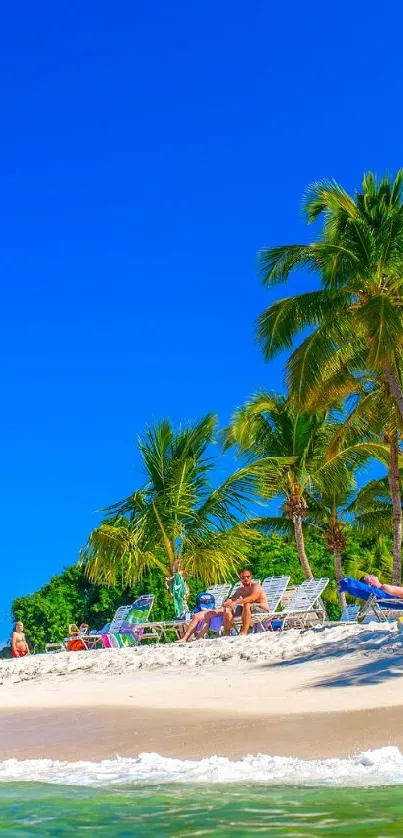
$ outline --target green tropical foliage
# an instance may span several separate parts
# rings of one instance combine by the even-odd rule
[[[388,532],[393,531],[393,559],[392,582],[400,585],[401,577],[402,515],[401,482],[400,471],[403,465],[400,444],[402,429],[402,421],[400,413],[385,381],[381,378],[376,381],[357,377],[345,372],[343,384],[343,392],[347,397],[345,403],[349,415],[341,422],[337,435],[339,444],[343,444],[344,437],[353,434],[359,439],[372,438],[382,442],[389,447],[388,470],[386,485],[390,504],[388,514],[384,506],[384,514],[388,516]],[[323,378],[322,403],[326,404],[328,399],[333,397],[338,385],[335,380],[329,389],[325,375]],[[352,506],[350,512],[354,511]]]
[[[46,642],[62,640],[66,636],[69,623],[88,623],[90,629],[99,629],[109,622],[118,606],[131,603],[140,594],[152,592],[155,597],[151,618],[158,620],[171,619],[172,615],[171,601],[165,586],[163,577],[158,568],[145,575],[142,581],[129,589],[118,584],[112,587],[90,583],[83,567],[73,566],[52,578],[49,583],[33,594],[15,599],[12,605],[13,622],[22,619],[32,651],[43,651]],[[289,574],[293,584],[302,583],[304,576],[293,539],[276,533],[250,544],[246,554],[246,564],[251,567],[255,578]],[[343,559],[346,571],[354,575],[367,571],[376,573],[386,580],[390,578],[391,563],[388,545],[382,554],[374,538],[364,538],[347,526],[347,541]],[[315,576],[330,576],[331,582],[324,597],[329,618],[338,618],[340,613],[337,598],[337,588],[334,576],[333,558],[320,533],[313,529],[306,539],[312,570]],[[196,594],[203,588],[201,581],[191,578],[189,582],[191,591],[189,606],[194,607]],[[227,581],[236,581],[235,575]]]
[[[298,410],[292,400],[281,395],[265,392],[261,392],[234,413],[230,426],[225,433],[226,446],[236,445],[239,451],[248,455],[251,462],[260,464],[261,470],[259,486],[262,496],[268,499],[277,496],[283,497],[282,518],[268,517],[258,522],[259,528],[268,531],[284,532],[290,529],[294,532],[299,558],[306,577],[311,579],[312,571],[305,550],[302,522],[308,515],[308,494],[318,507],[320,497],[331,505],[331,498],[340,497],[351,491],[354,470],[366,463],[369,457],[376,457],[384,461],[388,460],[389,452],[387,446],[370,439],[368,433],[364,439],[356,434],[354,429],[345,429],[338,443],[339,424],[331,421],[326,411],[314,413]],[[271,470],[274,466],[281,476],[276,485],[271,477]],[[270,479],[265,481],[266,473]]]
[[[292,353],[287,365],[289,385],[294,397],[305,405],[321,388],[322,374],[344,377],[344,373],[366,373],[385,382],[403,417],[402,367],[403,335],[403,206],[402,201],[403,169],[392,182],[387,176],[380,181],[370,172],[364,176],[361,190],[351,197],[337,181],[318,181],[308,189],[304,202],[304,209],[308,224],[322,218],[322,229],[315,242],[307,245],[287,245],[263,250],[260,254],[263,280],[267,286],[285,282],[293,270],[303,267],[316,271],[322,284],[319,290],[280,300],[272,304],[260,317],[258,333],[266,360],[273,358],[280,350],[293,348],[296,338],[306,327],[312,331]]]
[[[92,532],[81,556],[90,580],[110,584],[120,583],[130,587],[143,578],[145,573],[156,568],[168,578],[177,559],[190,577],[197,577],[205,583],[214,583],[233,576],[244,559],[245,552],[250,542],[259,537],[252,523],[248,519],[247,506],[255,490],[257,468],[245,467],[232,474],[217,488],[212,487],[213,462],[210,450],[216,428],[216,418],[210,413],[199,422],[176,432],[167,420],[147,430],[145,438],[139,440],[139,448],[147,478],[145,485],[124,500],[115,504],[107,510],[110,517]],[[274,467],[268,480],[278,480],[279,469]]]

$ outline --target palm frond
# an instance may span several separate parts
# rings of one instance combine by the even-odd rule
[[[324,317],[329,322],[337,323],[341,313],[346,310],[347,302],[345,295],[336,292],[324,290],[310,292],[274,302],[258,319],[257,336],[262,349],[265,360],[270,360],[281,350],[291,348],[295,339],[302,330],[320,324]]]
[[[330,213],[335,214],[344,213],[354,219],[357,217],[357,208],[354,201],[339,183],[333,179],[325,179],[315,182],[308,187],[303,199],[303,210],[309,223],[314,222],[322,213]]]

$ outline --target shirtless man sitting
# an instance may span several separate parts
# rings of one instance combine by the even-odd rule
[[[250,628],[252,611],[270,611],[267,598],[261,585],[253,582],[251,572],[245,569],[240,572],[241,584],[229,599],[225,601],[221,607],[205,611],[200,611],[195,614],[184,635],[178,642],[183,643],[187,642],[193,633],[197,633],[198,639],[202,638],[208,630],[212,620],[219,615],[223,615],[224,632],[227,636],[232,631],[234,616],[242,615],[242,628],[240,634],[245,635]]]
[[[403,587],[381,583],[378,577],[370,574],[367,574],[361,577],[361,581],[373,587],[381,589],[391,596],[398,598],[403,598]]]
[[[29,648],[23,630],[23,623],[19,621],[15,624],[15,628],[12,634],[11,641],[11,653],[13,658],[23,657],[30,654]]]
[[[269,612],[270,609],[265,592],[260,584],[253,581],[251,572],[245,568],[240,574],[241,586],[223,604],[223,610],[224,634],[229,635],[233,627],[234,617],[238,616],[242,616],[242,627],[239,635],[246,635],[250,627],[252,614],[261,611]]]

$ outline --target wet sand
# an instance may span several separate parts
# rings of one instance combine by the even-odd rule
[[[49,758],[67,760],[96,760],[154,752],[163,756],[194,759],[219,755],[237,759],[254,753],[310,759],[351,756],[360,751],[394,744],[403,750],[403,635],[392,626],[351,627],[346,625],[324,630],[286,633],[282,635],[205,641],[184,647],[173,646],[44,655],[13,661],[3,661],[0,666],[0,759]]]
[[[214,754],[236,759],[249,754],[261,753],[280,756],[292,756],[307,759],[351,756],[360,751],[394,744],[403,749],[403,708],[393,707],[362,711],[262,716],[245,716],[240,713],[223,714],[199,711],[156,710],[104,706],[100,708],[66,708],[39,710],[0,710],[0,759],[30,759],[47,758],[71,761],[113,759],[117,756],[134,757],[143,752],[156,752],[163,756],[187,759],[200,759]]]

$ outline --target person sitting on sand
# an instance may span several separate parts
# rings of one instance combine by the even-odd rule
[[[252,613],[256,611],[269,611],[270,609],[265,592],[260,584],[253,582],[252,575],[249,570],[243,569],[240,573],[241,586],[219,608],[206,611],[200,611],[195,614],[184,635],[178,642],[183,643],[187,642],[196,630],[198,639],[202,638],[207,632],[214,617],[223,614],[224,634],[229,635],[233,627],[234,616],[242,616],[242,622],[241,635],[246,635],[250,627]]]
[[[15,624],[15,628],[12,634],[11,641],[11,654],[13,658],[23,657],[29,655],[30,653],[23,629],[23,623],[19,621]]]
[[[360,578],[360,580],[371,586],[376,588],[381,589],[391,596],[399,598],[403,598],[403,586],[399,586],[386,584],[381,583],[378,577],[370,574],[366,574]]]

